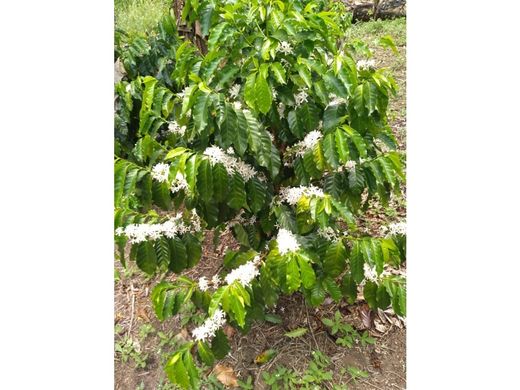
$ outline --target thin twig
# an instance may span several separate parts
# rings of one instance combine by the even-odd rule
[[[308,312],[308,307],[305,301],[304,300],[304,304],[306,309],[306,313],[307,323],[310,330],[311,334],[316,346],[317,350],[321,352],[321,349],[320,349],[314,334],[314,332],[310,323]]]
[[[130,322],[128,330],[127,335],[130,336],[133,324],[134,315],[135,309],[135,300],[134,287],[132,281],[130,285],[131,297],[131,313]]]
[[[367,381],[360,379],[359,380],[360,382],[373,387],[376,389],[381,390],[385,390],[381,388],[371,383],[370,383]]]
[[[406,383],[406,379],[397,373],[392,371],[387,371],[395,375]]]

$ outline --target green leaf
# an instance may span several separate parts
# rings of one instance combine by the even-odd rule
[[[364,288],[363,293],[364,297],[371,309],[377,309],[378,305],[377,304],[377,292],[378,288],[377,284],[371,281],[367,280],[365,285]]]
[[[377,306],[382,309],[386,309],[391,303],[391,298],[387,291],[385,286],[383,285],[379,285],[377,291],[376,295],[377,297]]]
[[[209,109],[210,95],[205,93],[201,91],[197,96],[193,110],[193,118],[195,131],[199,134],[202,134],[208,124]]]
[[[303,285],[306,289],[310,289],[316,281],[316,276],[314,271],[310,263],[310,259],[305,256],[299,254],[297,255],[298,263],[300,268],[301,280]]]
[[[197,349],[200,359],[201,357],[202,362],[208,366],[212,366],[214,364],[215,358],[210,347],[207,343],[202,341],[198,341],[197,345]]]
[[[337,168],[339,165],[338,158],[338,154],[336,150],[336,142],[334,133],[329,133],[323,138],[322,142],[323,152],[325,156],[327,162],[330,167]]]
[[[382,47],[386,48],[390,48],[393,52],[394,54],[398,55],[399,53],[391,36],[389,35],[388,35],[381,37],[379,40],[379,45]]]
[[[357,285],[354,279],[350,273],[346,273],[343,277],[341,286],[341,290],[342,294],[346,297],[349,303],[352,304],[354,303],[357,297]]]
[[[256,107],[257,107],[259,111],[265,114],[269,111],[272,103],[272,99],[271,90],[266,80],[260,73],[256,78],[254,90],[255,92]]]
[[[295,257],[291,256],[286,265],[286,276],[287,290],[289,294],[295,291],[299,288],[301,284],[300,273],[297,260]]]
[[[333,278],[339,276],[343,271],[345,267],[346,259],[346,249],[341,241],[336,241],[331,244],[327,249],[323,262],[323,266],[325,274]]]
[[[198,193],[199,193],[202,200],[207,203],[213,200],[213,179],[211,163],[207,159],[203,159],[198,167],[197,184]]]
[[[227,172],[225,168],[222,164],[218,163],[213,166],[213,187],[215,200],[219,202],[223,201],[227,199],[229,193],[228,180],[228,176]]]
[[[251,73],[246,79],[244,90],[244,98],[246,102],[247,105],[252,109],[256,109],[256,81],[257,73],[255,72],[256,73]]]
[[[286,337],[295,338],[300,337],[304,335],[308,332],[308,329],[306,328],[298,328],[296,329],[286,333],[285,334]]]
[[[136,263],[139,268],[146,273],[150,275],[154,274],[157,266],[157,260],[155,251],[153,245],[151,241],[145,241],[135,245],[137,245],[136,256]]]
[[[270,69],[271,71],[278,83],[282,84],[286,84],[286,72],[283,66],[278,62],[274,62],[270,64]]]
[[[222,359],[228,354],[230,350],[230,346],[226,334],[220,328],[216,333],[212,341],[211,349],[216,359]]]
[[[357,284],[361,283],[364,278],[364,260],[362,255],[360,251],[359,242],[355,241],[352,249],[349,261],[350,261],[350,266],[351,272],[353,279]]]
[[[334,300],[335,302],[339,302],[341,299],[342,295],[340,287],[336,284],[332,278],[328,277],[323,280],[323,284],[326,290]]]
[[[311,293],[311,305],[316,306],[320,305],[324,301],[326,293],[321,284],[318,280],[312,288]]]
[[[339,129],[335,131],[334,136],[335,134],[336,149],[338,153],[339,161],[343,164],[345,164],[348,160],[349,162],[350,156],[349,149],[346,135],[345,134],[342,130]]]
[[[202,251],[201,245],[197,238],[191,234],[187,234],[183,236],[182,240],[184,244],[186,249],[187,259],[187,267],[190,268],[194,266],[199,262],[201,257]]]
[[[183,362],[182,357],[182,353],[178,352],[172,356],[172,357],[165,366],[165,370],[170,381],[178,385],[184,389],[190,389],[191,384],[188,375],[187,370]]]
[[[248,199],[248,203],[250,206],[253,213],[259,212],[264,206],[267,200],[268,194],[265,187],[265,183],[260,182],[256,177],[249,180],[246,185],[247,189]]]
[[[233,208],[238,209],[243,208],[248,208],[246,198],[246,194],[244,180],[239,174],[235,172],[231,178],[229,191],[228,198],[228,205]]]
[[[170,257],[169,270],[170,270],[176,273],[179,273],[186,269],[188,265],[186,248],[183,242],[179,238],[175,237],[175,238],[169,240],[170,248]]]

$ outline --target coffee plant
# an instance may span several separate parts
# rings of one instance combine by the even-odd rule
[[[387,121],[388,100],[396,93],[396,84],[387,70],[376,68],[368,47],[363,42],[344,39],[351,21],[339,2],[312,0],[186,0],[182,17],[189,25],[197,23],[208,45],[205,53],[179,34],[174,18],[165,15],[154,35],[130,39],[117,31],[115,52],[127,74],[115,85],[115,240],[119,259],[125,264],[125,252],[148,275],[179,275],[160,282],[151,293],[154,310],[160,321],[175,315],[189,301],[207,318],[191,331],[191,339],[177,349],[165,366],[169,379],[182,388],[200,388],[198,363],[209,366],[229,353],[230,347],[221,326],[227,323],[246,333],[253,321],[262,321],[282,294],[302,293],[309,305],[318,306],[329,296],[336,302],[344,299],[353,304],[360,290],[371,308],[392,308],[398,315],[405,316],[406,280],[395,271],[405,259],[405,225],[395,223],[383,234],[369,235],[358,224],[372,199],[386,205],[392,196],[398,196],[404,182],[404,157],[396,151],[397,145]],[[241,248],[224,254],[222,274],[193,281],[181,273],[200,261],[205,232],[213,230],[215,238],[231,232]]]

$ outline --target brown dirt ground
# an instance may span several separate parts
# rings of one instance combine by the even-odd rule
[[[302,372],[307,368],[313,350],[320,350],[331,358],[332,364],[328,369],[334,370],[334,384],[347,384],[349,389],[366,390],[406,389],[406,325],[390,313],[371,313],[373,321],[368,333],[377,340],[375,345],[364,346],[357,345],[349,349],[337,345],[321,323],[321,318],[332,317],[337,309],[343,314],[344,320],[361,331],[367,328],[362,315],[367,313],[367,306],[361,299],[353,305],[328,303],[316,310],[306,306],[301,295],[296,294],[291,297],[282,298],[275,311],[283,320],[282,324],[257,323],[247,335],[234,334],[230,340],[232,353],[219,363],[231,366],[238,377],[243,380],[252,374],[256,389],[266,389],[261,373],[280,365]],[[119,276],[115,283],[115,325],[118,329],[115,335],[116,343],[126,335],[138,342],[137,349],[147,356],[145,368],[136,368],[132,360],[123,363],[119,353],[115,353],[115,390],[151,389],[158,390],[174,389],[167,382],[163,369],[164,360],[173,349],[172,344],[162,345],[158,332],[168,333],[171,339],[186,337],[186,329],[182,327],[180,315],[161,323],[156,317],[151,306],[150,291],[159,279],[146,278],[138,271],[124,271],[117,260],[114,265]],[[377,49],[375,57],[377,63],[390,68],[400,88],[397,98],[391,102],[390,113],[391,124],[401,149],[406,149],[406,62],[406,49],[404,44],[398,47],[401,57],[395,57],[391,52]],[[219,271],[222,257],[228,247],[233,248],[236,244],[231,236],[224,236],[215,249],[209,236],[200,264],[186,274],[191,277],[211,276]],[[375,231],[381,223],[405,215],[405,200],[398,200],[392,205],[395,211],[390,215],[377,203],[367,220],[367,231]],[[347,374],[341,375],[340,369],[347,366],[354,366],[369,373],[369,378],[353,381]],[[271,348],[277,349],[278,354],[264,366],[257,365],[252,361],[259,353]],[[309,328],[309,332],[301,337],[290,340],[283,333],[299,327]],[[139,336],[139,329],[145,324],[151,324],[155,331],[144,338]],[[328,382],[323,388],[332,388]]]

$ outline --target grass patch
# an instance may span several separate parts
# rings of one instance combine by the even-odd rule
[[[124,31],[131,36],[146,34],[150,33],[156,26],[163,15],[167,13],[172,1],[168,0],[115,0],[115,8],[114,12],[115,16],[115,27]]]
[[[406,18],[404,17],[388,20],[379,20],[364,22],[359,22],[352,25],[352,29],[350,29],[348,37],[352,39],[360,39],[365,40],[369,43],[374,43],[382,37],[386,35],[392,36],[394,43],[398,46],[402,46],[406,45]]]

